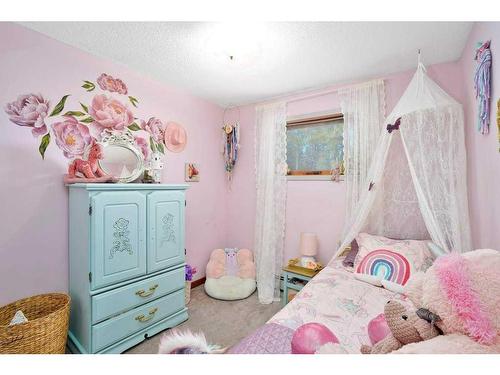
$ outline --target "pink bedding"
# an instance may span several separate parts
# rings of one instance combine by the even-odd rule
[[[349,353],[358,353],[362,344],[371,345],[367,331],[368,322],[383,311],[384,304],[390,299],[404,299],[403,296],[369,284],[354,279],[352,272],[347,271],[342,264],[342,257],[332,261],[297,294],[295,298],[273,317],[253,335],[249,336],[230,350],[231,353],[289,353],[291,336],[296,329],[305,323],[314,322],[322,323],[330,329],[339,340],[343,348]]]

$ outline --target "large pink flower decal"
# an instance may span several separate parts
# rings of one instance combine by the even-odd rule
[[[122,130],[133,122],[134,118],[132,112],[127,107],[117,100],[110,98],[103,94],[99,95],[96,95],[93,99],[89,109],[89,113],[94,120],[93,125],[98,127],[102,130],[107,129],[118,130]]]
[[[101,89],[104,90],[111,92],[117,92],[117,93],[126,95],[128,92],[127,86],[125,84],[122,80],[115,78],[105,73],[103,73],[98,77],[97,82],[98,84]]]
[[[138,149],[141,150],[142,153],[144,157],[144,160],[147,160],[149,157],[149,151],[150,149],[147,141],[145,138],[138,136],[136,136],[135,139],[135,144]]]
[[[69,158],[79,157],[83,155],[88,146],[92,143],[93,139],[90,134],[89,130],[87,126],[78,122],[73,116],[66,116],[62,122],[53,123],[52,127],[56,143],[63,152],[66,157]]]
[[[47,127],[45,123],[45,118],[47,117],[49,108],[49,101],[44,99],[40,94],[27,94],[25,95],[20,95],[17,100],[6,104],[4,108],[9,117],[10,121],[20,126],[24,126],[32,128],[32,133],[34,137],[37,137],[46,133],[47,133]]]
[[[162,121],[154,117],[151,117],[146,124],[146,122],[142,121],[141,125],[142,129],[146,131],[151,135],[155,142],[159,143],[163,143],[164,141],[164,135],[166,126],[164,125]]]

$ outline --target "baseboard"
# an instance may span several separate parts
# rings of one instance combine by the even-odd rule
[[[192,289],[205,283],[206,279],[206,277],[204,277],[197,280],[193,281],[192,281],[191,285],[191,289]]]

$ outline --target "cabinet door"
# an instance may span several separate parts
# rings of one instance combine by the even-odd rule
[[[142,193],[131,191],[117,191],[115,192],[101,192],[92,198],[92,226],[91,251],[92,289],[95,289],[146,274],[146,198]]]
[[[183,192],[175,191],[157,191],[148,195],[148,273],[156,271],[178,264],[183,263],[185,258],[184,249],[184,212],[185,200]]]

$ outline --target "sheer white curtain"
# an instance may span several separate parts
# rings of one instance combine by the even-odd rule
[[[379,139],[384,124],[385,112],[385,89],[383,80],[376,80],[339,90],[339,94],[342,112],[344,117],[344,149],[345,171],[345,181],[347,190],[346,203],[346,216],[344,228],[344,237],[352,226],[356,211],[362,191],[366,188],[366,179]]]
[[[447,251],[465,252],[472,250],[468,209],[466,173],[466,154],[464,136],[464,124],[462,107],[458,103],[445,107],[428,109],[415,112],[402,117],[401,128],[401,135],[413,180],[424,222],[433,241]]]
[[[256,107],[256,118],[255,159],[257,196],[256,209],[255,238],[255,256],[257,272],[256,276],[259,301],[264,305],[280,299],[280,279],[283,257],[285,226],[286,195],[287,191],[286,174],[286,103],[275,103]]]

